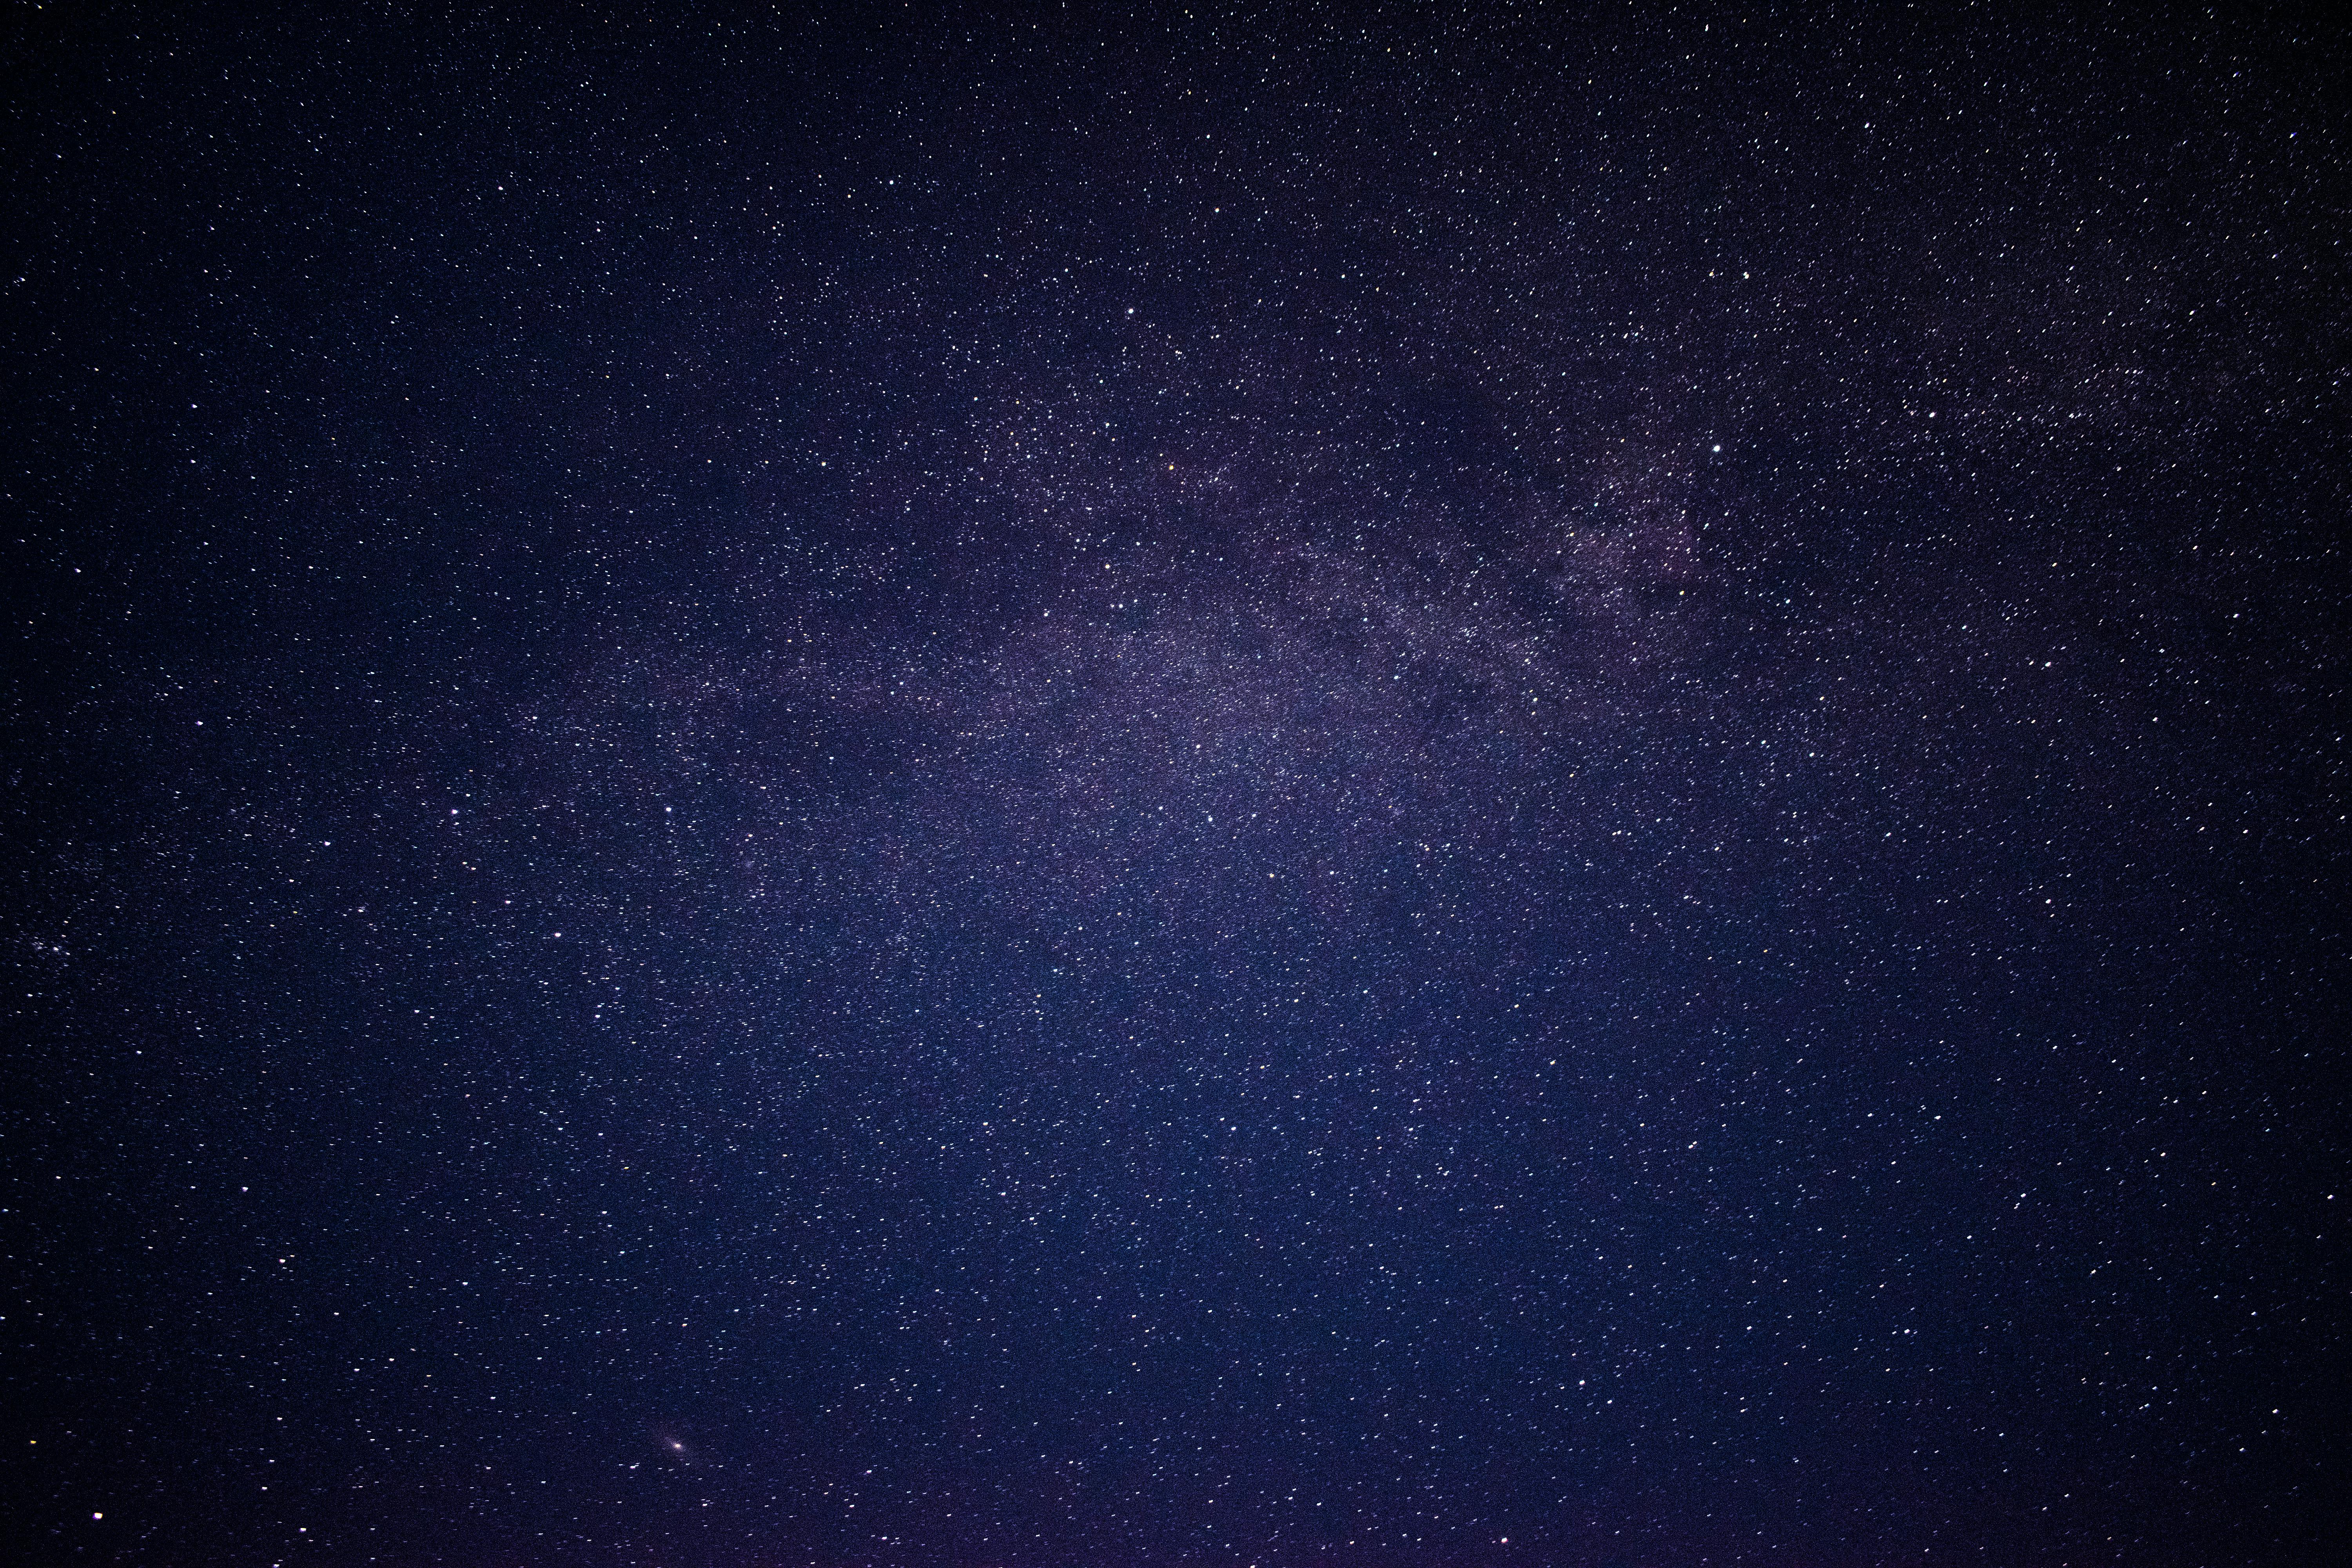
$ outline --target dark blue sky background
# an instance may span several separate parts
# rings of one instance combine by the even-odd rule
[[[2329,1563],[2345,1524],[2344,1011],[2347,40],[2312,15],[1916,8],[1418,12],[1286,6],[610,17],[19,9],[5,48],[5,1555],[23,1562],[898,1565]]]

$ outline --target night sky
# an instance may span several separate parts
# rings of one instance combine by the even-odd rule
[[[1,1011],[0,1557],[28,1563],[639,1564],[691,1568],[1559,1567],[2337,1563],[2352,1532],[2345,689],[2352,644],[2352,37],[2321,11],[1908,7],[1129,10],[1039,6],[503,22],[410,9],[16,6],[0,45]]]

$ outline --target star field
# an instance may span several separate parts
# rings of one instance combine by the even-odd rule
[[[1304,8],[824,12],[650,19],[27,13],[9,38],[5,768],[5,1555],[27,1563],[1028,1565],[2320,1564],[2345,1528],[2345,972],[2346,55],[2341,29],[2299,16],[1905,10]]]

